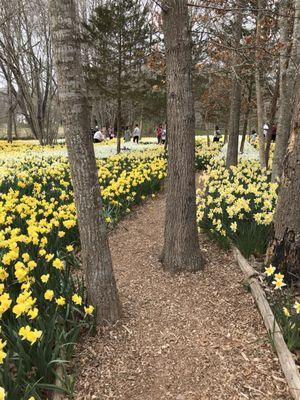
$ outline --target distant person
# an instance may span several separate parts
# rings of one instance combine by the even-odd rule
[[[125,128],[124,137],[125,142],[129,142],[131,139],[131,133],[128,126]]]
[[[166,126],[164,126],[162,130],[161,139],[161,143],[164,144],[166,143],[167,131]]]
[[[94,139],[94,143],[98,143],[102,142],[105,138],[104,134],[103,133],[99,128],[95,133],[93,139]]]
[[[274,124],[272,127],[271,141],[274,142],[276,141],[277,131],[277,126]]]
[[[132,137],[133,135],[133,142],[139,143],[139,142],[141,135],[141,131],[138,124],[136,124],[136,125],[133,132]]]
[[[108,135],[110,139],[113,139],[115,137],[114,130],[112,127],[109,127],[108,131]]]
[[[263,126],[263,134],[265,138],[267,137],[269,129],[269,126],[266,122]]]
[[[160,125],[156,128],[156,135],[158,142],[159,145],[161,143],[162,131],[163,131],[162,124],[158,124]]]
[[[250,134],[250,141],[255,141],[257,137],[257,135],[256,130],[252,130]]]
[[[215,127],[214,133],[213,142],[219,142],[221,138],[221,132],[217,124]]]

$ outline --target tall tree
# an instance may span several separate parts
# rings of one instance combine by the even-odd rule
[[[121,135],[123,103],[130,99],[137,99],[143,87],[142,77],[145,78],[142,67],[145,65],[145,55],[150,45],[150,32],[147,19],[148,11],[147,7],[143,6],[140,0],[114,0],[98,6],[91,15],[89,22],[85,24],[86,32],[85,39],[89,44],[93,50],[91,53],[91,58],[88,68],[90,82],[94,85],[109,98],[115,99],[117,108],[116,114],[118,138],[117,151],[120,152],[120,141]]]
[[[280,93],[280,67],[279,65],[278,70],[276,76],[275,84],[273,94],[271,101],[270,107],[269,128],[266,140],[265,154],[266,160],[266,166],[268,169],[270,154],[272,138],[272,129],[275,124],[275,121],[277,112],[277,108],[278,100]]]
[[[264,106],[263,83],[263,75],[264,65],[262,53],[263,49],[264,35],[265,11],[267,2],[264,0],[257,0],[257,13],[256,34],[255,71],[256,103],[257,101],[257,124],[259,143],[259,154],[260,164],[262,168],[266,168],[265,145],[265,140],[263,127],[264,125]]]
[[[89,118],[87,98],[83,76],[80,52],[79,27],[74,0],[50,0],[51,21],[54,56],[57,71],[58,85],[64,126],[74,192],[82,250],[83,267],[86,272],[86,282],[90,300],[97,308],[98,321],[116,322],[120,315],[119,299],[112,267],[112,263],[103,213],[95,156],[92,142],[89,133]]]
[[[8,107],[7,128],[7,139],[8,143],[12,143],[13,125],[14,111],[15,107],[15,103],[13,95],[13,89],[11,75],[10,71],[8,68],[7,81],[7,91]]]
[[[19,107],[24,115],[34,137],[39,140],[42,145],[52,143],[58,132],[58,109],[56,91],[56,85],[54,80],[49,25],[49,18],[47,4],[44,0],[32,0],[30,3],[24,0],[0,0],[0,68],[7,82],[12,81],[11,90],[13,98],[18,101]]]
[[[280,271],[287,273],[290,279],[299,279],[300,275],[300,213],[299,204],[300,182],[300,76],[298,75],[296,87],[296,92],[293,121],[292,124],[292,131],[284,163],[283,173],[278,202],[274,217],[274,234],[270,243],[268,251],[268,257],[270,262]],[[296,66],[299,68],[300,64]]]
[[[247,95],[246,107],[244,115],[244,120],[242,134],[242,138],[240,148],[240,153],[243,153],[245,144],[248,127],[249,122],[249,118],[252,104],[253,81],[251,77],[250,79],[250,81],[247,85],[248,97]]]
[[[228,168],[233,165],[237,165],[238,159],[239,130],[240,126],[240,117],[242,93],[242,89],[240,73],[240,60],[239,49],[242,36],[242,32],[243,14],[242,10],[244,2],[243,0],[237,0],[236,4],[237,8],[233,28],[233,46],[234,50],[232,70],[232,84],[231,103],[229,123],[229,136],[226,163],[226,167]]]
[[[168,171],[164,246],[162,256],[162,262],[165,268],[176,273],[183,270],[198,271],[203,265],[204,261],[200,252],[196,220],[195,160],[195,121],[191,71],[191,37],[187,2],[183,0],[162,1],[166,57],[167,93],[168,137]]]
[[[295,65],[299,65],[300,57],[300,1],[296,0],[294,3],[295,8],[294,25],[290,15],[293,8],[293,0],[282,0],[281,4],[280,31],[280,95],[279,108],[277,136],[272,169],[272,180],[274,181],[282,176],[283,166],[283,162],[290,136],[293,105],[293,94],[297,69]]]

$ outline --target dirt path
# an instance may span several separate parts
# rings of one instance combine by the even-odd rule
[[[205,270],[201,273],[173,276],[163,271],[158,260],[162,245],[164,210],[164,199],[162,195],[157,199],[149,201],[135,213],[122,222],[110,240],[117,280],[125,316],[119,325],[111,329],[99,330],[97,337],[86,337],[78,348],[76,361],[78,377],[75,400],[106,399],[145,400],[161,400],[170,399],[179,400],[268,399],[272,400],[289,399],[284,379],[251,296],[242,285],[242,277],[230,254],[221,251],[205,237],[201,237],[201,244],[208,260]]]

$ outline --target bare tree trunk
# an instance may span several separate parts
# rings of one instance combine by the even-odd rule
[[[97,317],[100,322],[107,321],[114,322],[119,319],[120,315],[119,299],[112,267],[112,263],[103,213],[94,151],[89,132],[89,119],[87,97],[82,72],[80,55],[79,24],[76,17],[76,10],[74,0],[50,0],[52,34],[55,64],[57,69],[58,85],[71,172],[81,241],[83,265],[86,272],[86,281],[89,299],[97,308]]]
[[[300,0],[295,0],[295,9],[294,26],[291,30],[291,19],[287,17],[288,14],[292,8],[292,0],[282,0],[281,11],[282,16],[280,19],[280,41],[281,45],[280,62],[280,92],[279,113],[276,142],[272,170],[272,181],[275,181],[276,179],[281,177],[283,169],[283,162],[287,147],[290,135],[293,104],[293,96],[296,74],[296,66],[299,62],[300,40]],[[291,38],[293,33],[293,40]]]
[[[18,139],[18,132],[17,128],[16,113],[14,109],[13,118],[13,125],[15,138]]]
[[[121,131],[122,109],[122,86],[121,88],[122,82],[122,33],[122,29],[120,28],[118,41],[118,58],[119,56],[118,63],[118,80],[117,101],[117,154],[119,154],[121,150]]]
[[[209,133],[206,134],[207,140],[207,146],[210,147],[210,143],[211,145],[210,140],[209,129],[207,119],[207,114],[209,113],[205,112],[204,121],[204,123],[205,131]]]
[[[8,109],[7,128],[7,139],[8,143],[12,143],[13,120],[14,109],[13,98],[12,86],[11,73],[9,69],[8,68],[7,79],[7,89],[8,105]]]
[[[295,102],[294,114],[292,126],[292,131],[285,159],[280,192],[277,206],[274,217],[274,234],[269,246],[267,254],[268,259],[278,270],[288,274],[290,279],[299,279],[300,273],[300,215],[299,204],[300,182],[300,76],[298,76],[297,89],[297,96]]]
[[[271,105],[270,120],[269,129],[266,140],[266,147],[265,151],[266,163],[266,167],[268,168],[270,152],[272,137],[272,130],[275,123],[275,118],[276,116],[278,99],[280,92],[280,65],[276,76],[276,81],[273,95]]]
[[[242,29],[243,17],[242,8],[244,3],[243,0],[239,0],[236,2],[237,8],[233,29],[234,43],[235,52],[233,57],[232,74],[232,84],[231,103],[229,123],[229,133],[227,153],[226,160],[226,167],[228,168],[233,165],[237,165],[238,161],[239,127],[240,129],[240,114],[241,108],[242,90],[240,76],[240,67],[239,69],[240,57],[238,51],[239,51],[240,43],[242,36]]]
[[[244,122],[243,127],[241,144],[240,149],[240,153],[243,153],[244,149],[245,142],[247,133],[248,124],[249,120],[249,116],[251,108],[252,94],[253,83],[252,80],[248,86],[248,96],[246,109],[244,118]]]
[[[163,4],[163,13],[165,44],[166,49],[168,116],[173,116],[168,121],[168,171],[164,247],[162,255],[162,262],[165,268],[173,272],[177,272],[185,270],[196,271],[203,267],[204,261],[200,252],[196,218],[195,162],[195,124],[194,103],[192,89],[191,64],[191,40],[189,28],[189,18],[187,2],[183,0],[170,0]]]
[[[228,123],[226,123],[224,131],[224,143],[225,145],[228,141]]]
[[[263,11],[266,7],[266,0],[258,0],[257,2],[258,12],[257,16],[256,39],[256,50],[255,77],[256,94],[257,108],[257,126],[259,142],[259,156],[261,168],[266,168],[265,149],[265,140],[263,127],[264,125],[264,117],[263,82],[263,63],[261,59],[262,57],[262,41],[264,33],[263,27],[264,19],[264,13]]]
[[[121,94],[118,95],[117,116],[117,154],[119,154],[121,150],[121,121],[122,117],[121,110],[122,105],[121,100]]]

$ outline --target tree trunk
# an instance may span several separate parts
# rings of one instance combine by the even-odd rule
[[[122,31],[121,27],[119,31],[118,46],[118,77],[117,98],[117,154],[119,154],[121,150],[121,131],[122,109],[122,86],[121,88],[122,82]]]
[[[121,151],[121,121],[122,117],[121,110],[122,105],[121,100],[121,96],[119,93],[118,97],[117,106],[117,153],[118,155]]]
[[[243,0],[239,0],[236,2],[237,8],[234,24],[233,30],[234,42],[234,50],[232,70],[232,84],[231,103],[229,123],[229,132],[227,153],[226,162],[226,167],[228,168],[233,165],[237,165],[238,161],[239,128],[240,126],[240,114],[241,108],[242,90],[240,76],[240,66],[239,68],[240,60],[239,49],[242,36],[242,31],[243,15],[242,10],[243,4]]]
[[[210,147],[211,143],[210,144],[210,139],[209,128],[207,120],[207,114],[209,113],[205,112],[204,121],[204,123],[205,131],[209,133],[206,134],[207,142],[207,146]]]
[[[256,90],[257,112],[257,126],[259,142],[259,156],[261,168],[266,168],[265,149],[265,140],[263,127],[264,125],[264,116],[263,81],[263,67],[262,52],[264,32],[263,28],[264,18],[264,13],[263,11],[266,7],[266,0],[258,0],[257,3],[258,11],[257,16],[256,39],[256,52],[255,56],[256,60],[255,67],[255,82]]]
[[[266,144],[265,154],[266,160],[266,167],[268,168],[270,153],[272,138],[272,130],[275,123],[275,118],[276,116],[278,99],[280,92],[280,65],[276,76],[276,81],[273,95],[272,97],[271,106],[269,130],[267,135]]]
[[[90,140],[88,106],[81,65],[80,53],[79,24],[76,17],[76,10],[74,0],[51,0],[50,4],[52,33],[54,56],[57,71],[58,85],[71,172],[82,250],[83,267],[86,272],[86,281],[89,299],[97,308],[97,317],[100,322],[107,321],[116,322],[120,316],[119,299],[112,267],[112,263],[103,213],[94,151],[92,141]]]
[[[224,143],[225,145],[228,141],[228,123],[226,123],[224,131]]]
[[[196,218],[195,162],[195,124],[194,103],[192,89],[191,64],[191,38],[189,28],[189,20],[188,7],[185,0],[173,0],[163,3],[163,15],[166,55],[167,77],[167,100],[168,116],[172,116],[168,121],[168,171],[164,247],[162,255],[162,262],[165,268],[173,272],[177,272],[185,270],[196,271],[203,267],[204,261],[200,252]]]
[[[11,77],[11,73],[9,69],[8,70],[7,89],[8,105],[8,109],[7,128],[7,139],[8,143],[12,143],[13,123],[14,106],[13,101],[12,82]]]
[[[300,215],[299,204],[300,182],[300,78],[298,75],[297,90],[297,97],[295,102],[294,115],[292,126],[293,127],[285,159],[280,192],[277,206],[274,217],[274,234],[269,247],[267,254],[268,259],[277,270],[287,274],[287,279],[292,280],[299,279],[300,273]]]
[[[244,122],[243,127],[241,144],[240,149],[240,153],[243,153],[244,149],[245,142],[246,138],[250,112],[251,108],[252,94],[253,81],[252,83],[252,80],[248,86],[248,96],[246,109],[244,118]]]
[[[287,147],[290,135],[293,104],[293,96],[296,74],[296,66],[299,62],[300,40],[300,0],[295,0],[295,9],[294,26],[291,30],[291,20],[287,16],[292,6],[292,0],[282,0],[280,24],[280,41],[281,45],[280,60],[280,92],[279,113],[277,130],[277,134],[272,171],[272,181],[276,181],[277,178],[281,178],[283,167],[283,162]],[[293,32],[293,39],[291,39],[291,35]]]
[[[18,139],[18,134],[17,125],[16,116],[16,112],[14,109],[13,118],[13,126],[15,138]]]

